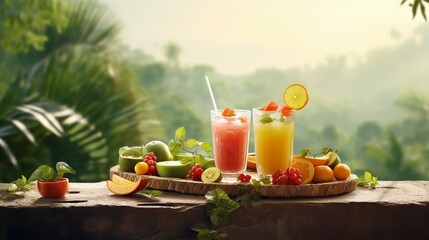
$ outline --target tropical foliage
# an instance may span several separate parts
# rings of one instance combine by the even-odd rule
[[[80,174],[76,176],[78,180],[93,180],[107,177],[109,168],[117,161],[117,151],[120,146],[130,144],[141,144],[157,132],[157,123],[143,90],[138,86],[130,67],[124,63],[115,48],[115,41],[120,28],[106,9],[93,1],[73,1],[69,7],[69,11],[63,13],[69,24],[60,32],[47,25],[46,32],[47,40],[43,50],[33,49],[26,53],[13,54],[3,51],[1,57],[6,63],[0,75],[3,83],[0,98],[0,116],[1,120],[0,131],[0,180],[12,179],[21,173],[28,174],[38,165],[53,163],[59,161],[66,161],[73,165]],[[15,76],[14,80],[6,79],[10,76]]]

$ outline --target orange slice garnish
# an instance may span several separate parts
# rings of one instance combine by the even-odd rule
[[[307,105],[309,99],[309,95],[307,89],[303,86],[299,84],[292,84],[286,88],[283,95],[283,99],[286,106],[294,110],[299,110],[303,108]]]

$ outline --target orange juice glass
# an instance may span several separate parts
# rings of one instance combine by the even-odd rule
[[[253,115],[253,123],[256,159],[256,166],[259,177],[260,178],[270,177],[277,169],[284,170],[291,165],[291,160],[293,153],[294,131],[294,127],[295,123],[294,118],[295,113],[294,111],[288,116],[284,116],[281,112],[273,111],[264,111],[259,108],[252,109]]]
[[[251,111],[248,110],[234,109],[236,115],[227,117],[223,116],[221,111],[212,110],[211,113],[212,137],[213,143],[215,164],[218,169],[221,170],[222,174],[237,175],[245,171],[248,151],[249,133],[250,125]]]

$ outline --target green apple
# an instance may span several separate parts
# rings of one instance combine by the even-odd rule
[[[143,156],[144,156],[150,152],[153,152],[154,154],[157,158],[157,162],[165,161],[169,161],[173,160],[173,157],[169,150],[168,146],[164,143],[162,141],[158,141],[154,140],[156,141],[152,141],[143,146]]]

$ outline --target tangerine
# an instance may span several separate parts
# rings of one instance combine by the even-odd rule
[[[344,180],[348,178],[351,174],[351,170],[348,165],[347,165],[343,163],[339,163],[341,164],[336,165],[333,170],[335,178],[338,180]]]
[[[330,182],[334,180],[334,172],[329,166],[323,165],[319,165],[314,167],[314,173],[313,182],[315,183],[319,183]]]
[[[139,162],[135,165],[134,169],[136,173],[136,174],[141,175],[143,175],[147,173],[149,169],[149,165],[145,162]]]
[[[310,183],[313,179],[315,173],[315,169],[313,165],[309,160],[301,158],[294,158],[292,161],[292,167],[300,169],[299,170],[299,172],[302,176],[301,181],[302,179],[302,184]]]

